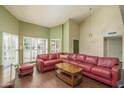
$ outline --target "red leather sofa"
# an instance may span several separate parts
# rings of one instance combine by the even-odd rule
[[[82,68],[83,68],[83,72],[82,70],[83,75],[85,75],[92,78],[102,82],[106,84],[113,86],[111,87],[116,87],[117,85],[118,80],[119,82],[120,76],[120,68],[121,68],[119,63],[119,59],[118,58],[106,57],[91,56],[82,54],[76,54],[62,53],[58,53],[56,54],[46,54],[38,55],[36,61],[36,66],[38,70],[38,71],[43,72],[50,70],[55,69],[55,64],[62,62],[67,62],[71,64],[73,64]]]
[[[41,54],[43,55],[38,55],[36,61],[36,66],[38,71],[42,72],[50,70],[55,69],[55,64],[62,62],[63,61],[59,58],[59,54]]]

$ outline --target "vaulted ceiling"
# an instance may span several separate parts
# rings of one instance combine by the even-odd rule
[[[93,12],[94,11],[99,7],[101,6],[85,5],[5,5],[4,7],[19,20],[26,22],[35,24],[47,27],[52,27],[57,25],[62,24],[68,20],[68,19],[72,19],[80,23],[80,22],[88,16],[89,16],[90,12],[89,13],[89,8],[92,8]]]

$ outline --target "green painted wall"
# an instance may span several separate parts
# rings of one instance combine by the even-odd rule
[[[47,38],[48,40],[48,53],[50,50],[50,39],[61,39],[61,52],[70,52],[70,46],[71,46],[69,42],[70,40],[70,31],[71,29],[70,20],[69,20],[63,24],[61,25],[56,26],[51,28],[50,29],[42,26],[40,26],[33,24],[20,21],[19,21],[2,6],[0,6],[0,65],[2,62],[2,32],[6,32],[14,34],[17,34],[19,37],[19,62],[22,63],[23,61],[23,36],[34,37],[43,38]]]
[[[63,24],[63,52],[69,52],[69,21],[67,21],[67,22]]]
[[[2,64],[2,32],[6,32],[14,34],[17,34],[18,36],[19,28],[18,20],[12,15],[2,6],[0,6],[0,64]]]
[[[45,27],[40,26],[33,24],[20,21],[19,23],[19,27],[20,29],[19,30],[21,34],[22,32],[24,36],[36,37],[49,38],[49,29]]]
[[[2,33],[0,31],[0,66],[2,63]]]
[[[40,26],[33,24],[20,21],[19,24],[19,33],[20,39],[19,37],[20,44],[19,42],[20,51],[19,49],[20,52],[19,53],[20,63],[24,62],[23,61],[23,47],[22,49],[23,45],[23,37],[25,36],[32,37],[43,38],[47,38],[49,41],[50,34],[49,29],[45,27]],[[49,45],[48,43],[48,47],[49,49]]]
[[[63,40],[63,35],[62,37],[63,33],[63,30],[62,25],[57,25],[59,26],[53,27],[50,29],[50,40],[53,39],[60,39],[61,41],[61,53],[62,51],[62,46],[63,48],[62,44]]]
[[[12,14],[7,11],[9,10],[7,10],[2,6],[0,6],[0,64],[2,64],[2,32],[6,32],[18,35],[19,37],[19,62],[21,63],[23,59],[23,54],[22,56],[23,52],[23,36],[37,37],[40,38],[47,38],[49,42],[50,33],[48,28],[32,24],[20,21],[17,20]]]
[[[0,32],[7,32],[15,34],[18,34],[19,30],[19,27],[18,20],[12,15],[2,6],[0,6]]]

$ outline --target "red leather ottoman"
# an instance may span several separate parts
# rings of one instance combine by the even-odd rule
[[[29,63],[27,64],[23,64],[19,66],[18,71],[19,76],[25,76],[23,75],[33,74],[33,69],[34,65]]]

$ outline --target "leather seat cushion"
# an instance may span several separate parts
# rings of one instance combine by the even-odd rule
[[[61,54],[60,53],[60,57],[59,55],[60,59],[68,59],[68,55],[66,53],[65,55]]]
[[[45,61],[44,64],[44,66],[48,66],[57,64],[57,63],[61,62],[61,59],[55,59],[53,60]]]
[[[24,73],[33,72],[33,69],[29,69],[25,70],[21,70],[20,73]]]
[[[78,66],[83,63],[79,61],[68,60],[68,63],[70,63]]]
[[[91,73],[92,73],[99,76],[109,79],[111,79],[111,69],[103,67],[97,66],[96,66],[91,69]]]
[[[86,71],[90,72],[92,67],[96,66],[95,65],[87,63],[83,63],[79,65],[79,66],[83,68],[84,71]]]
[[[34,65],[32,64],[23,64],[19,66],[19,70],[21,71],[31,69],[33,69]]]

